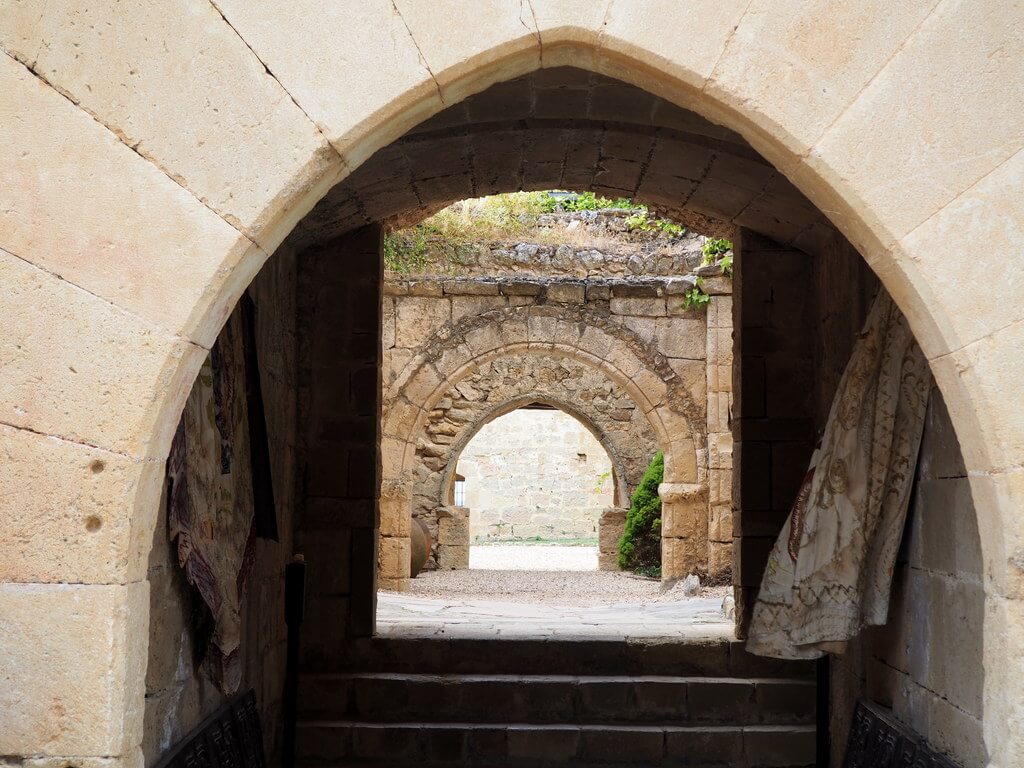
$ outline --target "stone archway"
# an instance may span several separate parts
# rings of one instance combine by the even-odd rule
[[[646,417],[624,391],[599,370],[571,358],[545,354],[537,349],[518,353],[496,357],[485,362],[451,384],[430,414],[424,429],[414,437],[417,461],[411,471],[413,515],[425,520],[434,534],[435,544],[453,544],[438,538],[439,517],[453,504],[452,491],[456,466],[462,451],[482,428],[496,419],[522,407],[536,403],[546,404],[573,416],[591,432],[607,453],[612,465],[615,506],[627,507],[630,490],[635,487],[658,445]],[[507,371],[514,372],[515,383],[507,387],[493,380]],[[446,562],[435,552],[439,567],[463,567],[462,559]],[[436,443],[437,438],[450,439],[450,443]],[[470,542],[467,538],[458,545],[468,547]]]
[[[481,429],[493,421],[518,409],[535,404],[543,405],[562,411],[579,421],[597,440],[608,454],[612,466],[614,490],[613,499],[620,507],[628,501],[628,489],[633,487],[639,479],[638,470],[642,466],[638,460],[641,456],[652,455],[657,448],[649,431],[640,423],[629,435],[616,434],[607,428],[608,418],[600,409],[571,403],[558,396],[553,387],[544,387],[531,390],[485,409],[457,435],[450,448],[452,458],[448,461],[441,478],[440,490],[442,503],[451,503],[452,488],[458,457]],[[560,368],[567,367],[570,375],[579,375],[583,371],[574,371],[562,360],[541,360],[536,361],[543,366],[555,362]],[[634,410],[636,406],[621,403],[622,396],[618,395],[621,410]],[[513,362],[530,364],[521,358]],[[497,359],[489,363],[507,362]],[[611,394],[617,395],[613,386]]]
[[[469,548],[479,541],[478,534],[486,535],[483,521],[473,522],[482,512],[467,500],[460,508],[455,491],[457,479],[463,471],[460,461],[464,452],[485,428],[511,414],[540,406],[563,414],[594,438],[610,468],[610,477],[597,479],[599,484],[610,483],[611,506],[592,512],[593,518],[569,510],[567,525],[572,529],[569,537],[585,535],[590,526],[599,543],[605,545],[597,566],[603,570],[611,570],[605,550],[609,541],[617,542],[623,531],[625,510],[629,502],[628,491],[640,480],[636,473],[636,455],[652,455],[657,448],[648,430],[638,423],[638,434],[625,434],[607,429],[608,417],[588,404],[572,404],[549,393],[559,388],[549,386],[487,407],[455,437],[437,486],[439,506],[427,512],[437,516],[437,558],[438,568],[469,568]],[[516,368],[531,368],[531,361],[520,358],[516,360],[494,360],[490,364],[510,362]],[[564,360],[557,360],[556,365],[571,375],[580,372],[571,370]],[[616,399],[624,411],[630,409],[620,394]],[[518,521],[530,527],[538,527],[533,518]],[[511,528],[516,538],[523,538],[516,524]],[[577,395],[578,390],[558,394]],[[598,416],[599,425],[589,416]],[[558,523],[552,519],[544,523]]]
[[[581,297],[580,303],[508,306],[444,323],[419,345],[413,358],[399,372],[385,393],[382,420],[383,479],[388,488],[409,484],[422,496],[413,502],[413,509],[426,517],[436,532],[436,512],[443,493],[444,470],[452,465],[450,444],[437,445],[437,427],[447,420],[442,401],[452,399],[452,389],[466,388],[474,374],[494,361],[511,357],[559,359],[593,370],[632,404],[630,420],[651,436],[643,441],[665,452],[666,482],[695,487],[706,480],[704,453],[705,415],[703,405],[698,405],[681,373],[687,369],[673,367],[671,360],[622,322],[622,318],[597,311]],[[708,565],[708,513],[706,493],[694,492],[667,505],[663,516],[662,560],[664,578],[673,579],[695,571],[706,572]],[[385,540],[381,545],[382,569],[390,583],[401,584],[402,544]],[[634,456],[622,479],[636,484],[652,452]],[[612,457],[624,455],[608,436],[613,419],[594,413],[585,415],[594,424],[606,423],[602,441],[608,440]],[[540,386],[538,394],[564,402],[566,391]],[[381,528],[402,533],[405,527],[383,520]],[[704,362],[700,362],[699,389],[704,390]],[[703,346],[704,327],[702,322],[698,331]],[[446,431],[459,432],[453,424]]]
[[[435,4],[403,2],[400,15],[388,4],[312,12],[231,2],[151,14],[109,13],[120,34],[103,36],[94,25],[61,25],[81,10],[57,3],[39,13],[18,6],[6,11],[0,79],[19,116],[8,120],[2,234],[6,348],[13,350],[2,379],[8,481],[24,501],[4,540],[2,614],[19,627],[3,650],[13,666],[3,724],[4,754],[97,756],[136,761],[145,653],[145,559],[154,522],[163,462],[185,395],[219,326],[261,264],[332,183],[414,124],[465,95],[521,72],[572,60],[647,89],[735,129],[799,188],[863,254],[909,318],[934,370],[964,450],[980,518],[986,573],[986,657],[1005,673],[985,679],[986,742],[994,765],[1020,763],[1021,703],[1013,683],[1022,676],[1021,522],[1024,393],[1018,386],[1024,331],[1015,270],[1002,280],[986,280],[999,266],[976,257],[972,244],[986,241],[989,254],[1019,252],[1022,118],[1005,107],[1021,90],[1019,15],[999,4],[948,3],[894,14],[816,6],[824,22],[808,24],[797,6],[756,14],[744,3],[721,6],[663,4],[656,19],[618,3],[568,9],[541,1],[525,22],[517,3],[474,8],[480,24],[461,27],[431,13]],[[110,629],[66,639],[83,615]],[[136,57],[149,64],[126,89],[119,75]],[[42,730],[55,700],[68,717],[58,728]],[[104,523],[97,532],[82,527],[82,509],[96,510]],[[182,67],[193,75],[183,99],[160,98],[179,88]],[[64,60],[62,43],[78,42],[74,66]],[[673,28],[703,30],[697,41],[664,31]],[[958,61],[958,77],[944,76],[950,59]],[[43,672],[38,648],[48,648]]]

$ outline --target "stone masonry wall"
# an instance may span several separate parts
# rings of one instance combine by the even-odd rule
[[[982,666],[983,579],[977,512],[956,436],[939,391],[933,388],[903,544],[894,574],[889,623],[864,633],[849,644],[846,654],[830,657],[832,760],[841,763],[855,702],[863,696],[892,709],[898,718],[967,768],[980,768],[988,763],[982,730],[984,670]],[[840,240],[815,259],[743,231],[737,254],[738,386],[737,400],[736,549],[738,608],[747,609],[760,581],[766,552],[787,515],[817,435],[824,426],[836,388],[879,283],[855,249]]]
[[[904,538],[894,574],[888,624],[863,633],[842,656],[833,657],[831,664],[833,759],[837,765],[848,734],[854,701],[863,696],[892,709],[897,717],[966,768],[980,768],[989,762],[982,731],[984,670],[982,662],[983,574],[978,515],[958,441],[940,391],[932,388]],[[823,425],[839,380],[879,282],[852,247],[840,242],[814,260],[817,404],[816,423]]]
[[[299,426],[302,450],[298,462],[303,481],[300,500],[299,544],[307,562],[306,595],[302,651],[303,669],[329,669],[339,664],[345,636],[365,637],[373,633],[376,609],[380,477],[381,319],[381,286],[383,282],[380,227],[370,225],[330,243],[302,254],[299,271]]]
[[[286,631],[283,619],[283,570],[293,551],[292,536],[295,509],[296,399],[296,257],[287,249],[279,249],[248,289],[256,305],[256,334],[280,541],[256,539],[255,561],[242,607],[243,630],[241,648],[243,663],[242,691],[254,688],[260,709],[267,753],[273,763],[280,745],[280,717],[284,674]],[[178,565],[176,549],[167,538],[166,497],[164,493],[149,560],[150,604],[149,658],[147,666],[143,750],[146,765],[153,765],[163,754],[224,701],[224,697],[208,677],[199,660],[203,651],[193,625],[200,601]]]
[[[984,712],[983,689],[983,567],[977,513],[957,439],[938,388],[932,390],[904,541],[895,569],[888,624],[868,631],[831,663],[833,759],[838,761],[849,728],[851,704],[862,695],[893,710],[897,718],[925,737],[934,748],[949,755],[965,768],[982,768],[989,764],[982,723]]]
[[[631,210],[606,209],[602,210],[548,213],[537,216],[535,228],[527,242],[492,242],[451,244],[443,240],[427,242],[416,273],[470,277],[486,277],[535,275],[580,279],[623,278],[647,276],[679,276],[688,274],[702,263],[705,237],[689,230],[681,234],[669,234],[648,223],[645,230],[633,223],[638,219],[654,221],[654,216]]]
[[[816,438],[815,336],[812,256],[743,230],[737,242],[734,315],[737,357],[734,373],[735,398],[733,427],[736,471],[733,475],[734,582],[739,636],[744,637],[770,549],[783,525],[809,461]]]
[[[733,480],[733,440],[731,420],[732,415],[733,299],[732,295],[714,295],[707,306],[707,424],[708,462],[708,572],[726,577],[732,573],[733,543],[732,486]]]
[[[472,543],[531,539],[560,540],[596,539],[598,520],[602,511],[613,503],[614,487],[611,462],[605,450],[591,432],[575,418],[559,410],[518,409],[489,422],[471,439],[459,458],[457,472],[465,478],[465,505],[470,511],[470,537]]]

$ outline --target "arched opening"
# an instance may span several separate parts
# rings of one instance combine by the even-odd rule
[[[602,511],[615,505],[615,482],[612,462],[604,448],[587,427],[572,416],[549,405],[533,402],[486,423],[471,439],[459,455],[456,471],[463,479],[463,507],[469,511],[469,568],[514,570],[596,570],[598,566],[598,528]],[[529,548],[544,546],[543,551]]]
[[[876,128],[878,109],[847,107],[846,98],[837,101],[834,115],[821,105],[813,111],[821,120],[804,121],[777,107],[770,98],[758,99],[747,82],[720,78],[730,67],[699,66],[695,61],[640,36],[633,38],[620,26],[612,28],[595,43],[597,32],[583,34],[576,18],[569,26],[548,27],[536,36],[545,38],[548,65],[572,54],[597,69],[615,74],[669,98],[672,103],[684,103],[739,130],[762,153],[799,185],[866,257],[910,318],[946,393],[972,476],[967,494],[979,506],[985,558],[983,584],[992,609],[985,614],[986,635],[985,654],[1010,664],[1021,655],[1008,652],[1021,611],[1016,596],[1019,577],[1011,547],[1003,541],[1004,527],[1008,543],[1014,540],[1011,523],[1019,494],[1012,469],[1019,465],[1019,420],[1011,416],[1024,410],[1003,407],[1005,393],[1015,391],[1005,359],[1012,359],[1019,341],[1019,317],[1007,314],[1017,311],[1010,284],[994,287],[992,311],[980,319],[967,302],[948,289],[959,262],[937,263],[950,249],[935,247],[949,235],[949,223],[963,222],[962,236],[969,241],[971,215],[964,211],[986,206],[992,197],[992,186],[1007,188],[1020,165],[1003,161],[1018,146],[1016,141],[999,142],[997,151],[980,139],[965,151],[958,141],[956,154],[971,160],[963,163],[944,163],[944,141],[935,142],[899,157],[900,142],[888,142],[885,133],[858,129],[866,119]],[[12,248],[27,263],[45,267],[38,275],[15,263],[15,278],[32,289],[19,294],[17,308],[34,306],[37,285],[43,286],[54,310],[54,332],[45,338],[78,338],[83,317],[91,318],[99,331],[77,355],[41,354],[40,359],[28,358],[16,372],[35,382],[47,381],[51,371],[61,371],[54,379],[68,384],[59,394],[60,407],[51,407],[49,398],[21,396],[25,387],[15,386],[16,408],[10,409],[11,429],[18,433],[19,456],[41,456],[45,453],[35,444],[33,435],[50,435],[62,440],[60,467],[75,466],[75,473],[99,460],[123,470],[124,482],[112,492],[112,508],[122,509],[122,518],[97,527],[94,523],[84,530],[97,536],[83,538],[76,517],[73,537],[59,540],[80,542],[81,547],[69,547],[54,560],[50,547],[30,547],[19,554],[15,581],[34,580],[86,594],[103,592],[111,606],[110,614],[146,615],[144,611],[127,611],[127,605],[141,606],[137,589],[141,583],[158,491],[152,467],[165,457],[189,382],[200,366],[203,348],[208,347],[232,303],[269,252],[330,182],[325,173],[316,190],[289,191],[264,206],[257,200],[253,206],[260,216],[231,212],[230,220],[255,235],[265,250],[236,247],[237,232],[225,224],[213,246],[207,239],[202,248],[212,256],[193,270],[181,270],[182,253],[175,248],[172,259],[164,259],[166,240],[159,249],[133,243],[123,253],[145,253],[166,273],[159,279],[132,277],[126,290],[122,280],[110,281],[108,269],[92,269],[90,260],[83,259],[81,264],[54,264],[52,254],[68,253],[67,249],[49,246],[50,240],[16,242]],[[519,31],[478,45],[488,52],[440,57],[436,46],[428,55],[435,63],[437,92],[424,74],[422,88],[414,88],[414,79],[382,91],[372,109],[352,109],[343,126],[331,129],[332,138],[350,154],[350,168],[424,116],[441,109],[437,98],[446,97],[453,101],[490,83],[536,67],[540,57],[539,42]],[[138,742],[137,706],[141,690],[139,659],[125,665],[123,646],[129,630],[125,629],[114,639],[86,637],[75,653],[81,657],[112,659],[111,666],[125,671],[116,678],[129,692],[108,697],[105,688],[94,698],[112,702],[109,722],[83,717],[81,731],[69,731],[46,749],[68,755],[129,753]],[[1019,742],[1012,715],[1019,702],[1006,686],[1016,677],[1010,673],[997,679],[990,675],[984,679],[986,738],[980,739],[981,705],[965,705],[950,716],[959,725],[947,731],[919,720],[918,726],[956,750],[955,740],[966,722],[973,746],[985,742],[981,753],[975,748],[968,757],[980,765],[984,748],[1001,763],[1014,764]],[[913,53],[929,50],[929,44],[914,39],[908,52],[893,37],[891,50],[881,44],[881,73],[865,77],[857,95],[880,107],[888,103],[884,97],[893,95],[892,82],[906,82],[906,61],[928,68],[927,62]],[[313,658],[327,659],[327,649],[346,633],[335,617],[349,607],[348,585],[340,583],[337,573],[330,573],[331,591],[315,595],[310,620],[320,625],[315,633],[329,639],[324,648],[314,649]],[[327,531],[327,536],[308,536],[303,548],[311,552],[318,546],[332,545],[335,557],[347,535],[361,544],[350,551],[354,562],[366,548],[367,534]],[[767,229],[782,242],[789,218],[747,205],[751,230]],[[136,178],[128,162],[146,164],[137,154],[109,155],[107,144],[92,142],[99,150],[82,154],[96,156]],[[929,40],[957,21],[956,12],[945,8],[926,23],[913,28]],[[168,202],[137,207],[144,210],[179,211],[182,187],[171,184],[172,193],[153,193],[152,200]],[[10,753],[37,754],[35,733],[20,727],[6,730],[16,735]],[[56,608],[53,621],[22,643],[34,649],[37,642],[62,633],[50,631],[73,611]],[[808,228],[805,239],[825,244],[821,251],[808,244],[807,251],[824,258],[834,241],[827,229]],[[225,202],[199,191],[200,204],[189,201],[203,216],[215,216]],[[349,456],[342,470],[337,460],[329,468],[336,474],[365,475],[366,461]],[[40,114],[61,114],[52,124],[64,126],[62,109],[74,110],[73,102],[39,105]],[[112,548],[116,556],[84,558],[89,564],[79,564],[76,553],[99,546]],[[930,186],[926,194],[908,194],[898,179],[916,180],[919,186]],[[195,175],[177,175],[174,156],[168,165],[187,192]],[[931,184],[933,176],[920,172],[923,168],[946,168],[942,183]],[[724,43],[709,54],[711,62],[731,60]],[[818,147],[815,132],[821,126],[830,126],[831,140]],[[131,357],[134,350],[139,353],[128,373],[111,359]],[[923,111],[918,103],[895,98],[909,115]],[[148,177],[132,191],[157,189],[158,185]],[[77,490],[53,490],[58,498],[79,497]],[[32,557],[36,549],[48,553],[44,568]],[[978,99],[1001,89],[971,88]],[[359,519],[358,503],[344,510],[351,520]],[[985,116],[995,112],[989,109],[970,109],[964,114]],[[24,720],[38,723],[45,718],[33,709]],[[46,501],[49,522],[53,510],[68,505]],[[722,25],[734,31],[739,25],[738,15]],[[75,285],[82,285],[95,299],[76,293]],[[971,136],[983,134],[966,129],[949,135]],[[928,101],[935,93],[925,86],[920,97]],[[37,92],[44,90],[28,75],[24,78]],[[50,472],[46,478],[67,477],[67,471]],[[180,290],[164,292],[167,285],[180,281]],[[720,77],[706,89],[703,85],[717,71]],[[987,45],[977,45],[978,58],[984,58]],[[985,216],[980,228],[988,230],[992,216]],[[35,105],[39,97],[34,92],[25,99]],[[988,34],[995,47],[1001,35]],[[356,209],[366,202],[362,197],[351,205]],[[182,338],[164,338],[164,329]],[[57,449],[50,445],[45,456],[56,455]],[[34,541],[33,537],[12,537],[15,541]],[[38,216],[39,220],[53,222],[58,217]],[[24,230],[34,232],[35,223],[27,222]],[[274,183],[271,192],[276,196],[282,185]],[[872,160],[862,168],[859,164],[863,156]],[[788,105],[795,104],[789,93],[783,101]],[[307,152],[295,152],[305,164]],[[70,360],[74,378],[64,369]],[[115,247],[124,240],[110,235]],[[36,477],[33,471],[25,470],[22,477]],[[353,529],[372,529],[372,522]],[[51,177],[64,179],[64,173],[52,173]],[[350,499],[365,502],[366,496],[356,496]],[[970,35],[959,36],[971,46]],[[43,151],[40,157],[62,153]],[[859,78],[842,78],[850,85]],[[907,678],[913,671],[897,670]],[[310,499],[336,498],[324,494]],[[95,173],[83,176],[93,183]],[[138,232],[145,227],[123,227]],[[1006,83],[1017,83],[1012,77],[1005,77]],[[396,97],[409,94],[401,104]],[[114,201],[125,210],[133,207]],[[67,220],[77,222],[73,211]],[[324,484],[319,490],[335,490]],[[736,190],[722,185],[729,194]],[[306,519],[318,520],[313,512]],[[120,314],[121,305],[130,311]],[[36,315],[25,311],[26,319]],[[73,83],[66,92],[74,93]]]
[[[712,529],[725,527],[708,498],[721,447],[707,438],[710,403],[684,385],[688,349],[660,350],[654,340],[680,341],[682,331],[660,329],[697,312],[680,297],[671,275],[652,283],[653,266],[641,262],[635,272],[592,293],[588,279],[521,291],[536,251],[515,252],[514,277],[479,274],[467,295],[462,275],[412,276],[394,283],[392,327],[383,326],[385,346],[412,351],[382,384],[397,397],[381,421],[384,474],[393,473],[387,504],[400,512],[376,523],[373,506],[378,398],[375,304],[385,283],[380,278],[383,227],[415,222],[461,194],[476,192],[485,171],[509,175],[489,182],[497,189],[560,186],[574,177],[582,189],[652,201],[656,214],[675,217],[702,231],[735,239],[739,282],[756,287],[739,295],[740,373],[744,393],[731,428],[745,446],[736,504],[719,488],[719,513],[727,512],[728,526],[714,555],[733,564],[739,633],[743,634],[764,561],[813,444],[812,437],[829,397],[829,366],[842,367],[844,335],[819,355],[799,329],[836,321],[854,332],[875,284],[873,275],[818,211],[737,136],[654,99],[649,110],[669,125],[687,119],[686,129],[621,123],[612,132],[589,116],[605,100],[633,90],[570,68],[514,81],[512,89],[531,93],[530,111],[548,89],[562,99],[578,92],[590,99],[587,118],[574,125],[544,118],[509,125],[489,119],[495,95],[488,90],[460,105],[465,121],[444,114],[375,155],[324,198],[281,249],[295,255],[297,335],[309,341],[297,350],[301,431],[305,481],[296,503],[305,513],[295,539],[310,561],[313,625],[305,643],[306,665],[314,670],[333,666],[340,633],[358,637],[373,634],[376,592],[366,574],[387,561],[403,564],[411,551],[400,530],[408,495],[438,498],[415,474],[424,464],[451,484],[458,471],[447,448],[458,435],[433,429],[449,390],[472,384],[467,377],[485,362],[514,353],[585,359],[622,387],[651,424],[666,455],[666,485],[678,510],[664,521],[663,564],[681,577],[710,569]],[[438,514],[435,538],[437,567],[462,545],[443,540],[460,526]],[[518,148],[516,169],[502,169],[500,152],[480,150],[496,139]],[[712,366],[721,378],[732,378],[725,359],[710,360],[707,334],[700,363],[706,382]],[[732,556],[732,512],[744,522]],[[714,333],[716,346],[731,347],[727,328]],[[338,547],[349,555],[339,574]],[[728,404],[717,419],[730,424]],[[763,341],[744,348],[749,337]]]

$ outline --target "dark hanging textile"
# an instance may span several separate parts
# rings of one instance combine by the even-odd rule
[[[248,429],[248,408],[245,382],[246,372],[241,313],[236,311],[229,319],[202,367],[189,395],[168,461],[169,490],[168,521],[170,539],[176,543],[179,563],[209,609],[214,625],[207,656],[212,676],[225,693],[234,693],[241,683],[241,602],[254,560],[253,478]]]
[[[255,535],[262,538],[278,541],[279,537],[271,468],[270,452],[261,382],[256,339],[256,310],[254,302],[248,294],[244,294],[240,302],[240,308],[244,338],[245,374],[254,509],[254,527]]]

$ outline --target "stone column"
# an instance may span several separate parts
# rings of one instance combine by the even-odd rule
[[[598,529],[599,546],[598,563],[598,569],[602,571],[619,571],[618,557],[619,543],[624,534],[626,515],[629,509],[623,508],[611,507],[603,510],[599,520]]]
[[[708,578],[718,581],[726,581],[731,577],[733,556],[732,501],[732,446],[731,417],[732,395],[732,296],[726,291],[731,291],[731,280],[722,277],[716,285],[719,292],[712,295],[707,306],[707,414],[706,418],[708,449]]]
[[[456,570],[469,569],[469,547],[470,543],[469,520],[469,508],[460,506],[445,506],[438,509],[438,531],[437,564],[439,570]]]
[[[299,364],[300,472],[304,478],[298,548],[307,556],[307,587],[302,649],[303,665],[306,669],[327,668],[339,662],[345,636],[366,637],[373,635],[376,610],[381,463],[380,440],[382,298],[383,267],[380,226],[371,225],[301,254],[298,260]]]
[[[382,482],[380,502],[380,536],[378,556],[378,588],[399,591],[408,590],[411,574],[410,562],[411,552],[411,508],[412,496],[411,483],[406,479],[389,479]]]
[[[698,484],[662,483],[659,487],[659,495],[662,501],[662,581],[668,581],[683,578],[692,573],[706,575],[708,562],[708,525],[707,486]]]
[[[815,259],[792,247],[780,245],[743,228],[734,240],[736,248],[734,267],[734,327],[737,355],[733,370],[733,419],[735,470],[733,480],[733,579],[737,613],[737,636],[743,640],[768,557],[803,478],[816,441],[816,329],[818,322],[813,313]]]

